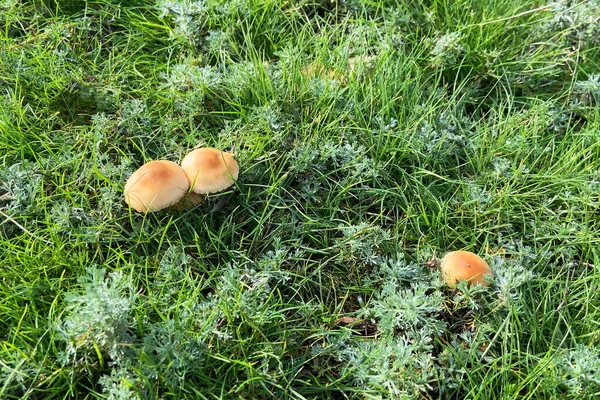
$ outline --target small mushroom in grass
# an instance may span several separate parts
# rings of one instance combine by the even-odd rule
[[[359,71],[371,71],[376,64],[374,56],[364,56],[349,57],[347,67],[345,70],[329,68],[321,61],[316,61],[301,68],[300,73],[306,77],[311,79],[316,78],[325,78],[337,81],[344,85],[349,83],[350,80],[356,78]]]
[[[347,83],[347,77],[340,72],[334,69],[326,67],[323,63],[318,62],[314,62],[300,69],[301,74],[310,79],[317,78],[325,78],[338,81],[343,84]]]
[[[239,166],[232,153],[225,152],[212,148],[199,148],[187,154],[181,162],[181,166],[186,174],[194,193],[201,194],[207,194],[220,192],[231,186],[238,177],[239,173]]]
[[[133,173],[126,183],[124,189],[125,201],[130,207],[139,212],[153,212],[161,210],[175,204],[185,196],[190,186],[189,180],[181,167],[175,162],[163,160],[149,161]]]
[[[441,261],[441,270],[444,281],[452,288],[461,280],[466,280],[470,286],[475,283],[479,283],[485,286],[489,285],[489,278],[493,277],[493,273],[489,266],[481,257],[474,253],[466,251],[453,251],[446,254]]]

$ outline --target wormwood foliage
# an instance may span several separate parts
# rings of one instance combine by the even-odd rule
[[[93,268],[87,271],[87,276],[80,277],[79,282],[82,287],[81,292],[69,293],[65,296],[65,303],[67,314],[58,330],[59,334],[67,343],[63,362],[67,364],[71,362],[84,362],[86,357],[85,353],[105,352],[113,359],[118,359],[123,356],[119,351],[120,344],[127,342],[127,331],[131,324],[130,314],[135,297],[131,284],[124,279],[121,271],[111,273],[107,280],[104,280],[105,270]],[[78,352],[83,353],[79,358]]]
[[[0,1],[0,399],[61,398],[136,399],[164,398],[325,399],[597,399],[600,395],[600,291],[600,197],[600,6],[597,1],[346,1],[94,0],[86,1]],[[159,158],[178,162],[196,145],[234,150],[241,166],[240,178],[221,211],[211,212],[216,195],[193,209],[140,215],[129,210],[121,197],[124,182],[142,163]],[[457,248],[478,252],[490,265],[495,275],[490,286],[445,286],[432,259]]]

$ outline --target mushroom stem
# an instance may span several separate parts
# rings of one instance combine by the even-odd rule
[[[178,202],[172,206],[175,211],[180,212],[185,209],[191,209],[195,207],[203,204],[206,199],[207,195],[199,194],[194,192],[190,192]]]
[[[220,196],[215,203],[210,212],[213,213],[218,211],[222,209],[227,203],[231,195],[232,194],[225,194],[221,196]]]

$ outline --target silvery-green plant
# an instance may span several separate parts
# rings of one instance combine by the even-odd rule
[[[260,106],[254,106],[248,118],[249,122],[265,132],[271,133],[280,131],[284,126],[283,122],[284,118],[280,109],[274,100],[268,103]]]
[[[430,62],[434,67],[445,67],[452,66],[458,63],[466,51],[465,46],[461,44],[464,39],[464,35],[460,32],[450,32],[440,36],[435,40],[433,48],[431,51]]]
[[[137,375],[127,368],[113,368],[108,375],[103,375],[98,382],[102,388],[102,392],[106,397],[107,400],[141,400],[143,397],[139,394],[144,393],[143,389],[143,384]]]
[[[86,274],[78,278],[79,288],[69,292],[65,296],[67,311],[57,329],[58,336],[65,344],[62,360],[63,364],[78,363],[97,356],[99,352],[116,362],[122,359],[127,350],[127,343],[131,341],[129,331],[134,322],[131,313],[136,297],[136,293],[130,279],[124,275],[122,271],[106,273],[105,268],[91,267],[86,270]]]
[[[600,371],[600,351],[595,347],[589,347],[579,344],[574,349],[569,351],[561,356],[557,357],[555,364],[556,372],[556,377],[560,385],[565,387],[570,395],[575,396],[589,398],[594,398],[600,394],[600,376],[597,371]]]
[[[259,71],[259,67],[255,66],[255,64],[251,62],[246,61],[244,62],[229,63],[227,72],[222,75],[222,87],[230,93],[236,98],[240,98],[250,91],[251,91],[254,80]],[[228,120],[226,123],[230,123]]]
[[[9,9],[13,7],[17,4],[18,0],[2,0],[0,3],[0,9]]]
[[[373,160],[364,146],[347,141],[341,143],[312,141],[300,143],[293,147],[288,154],[289,168],[296,176],[304,193],[315,201],[319,201],[318,192],[324,185],[322,179],[315,179],[331,171],[335,172],[337,183],[341,188],[347,185],[367,186],[375,179],[382,177],[385,173],[378,163]]]
[[[6,207],[8,211],[19,213],[24,213],[31,210],[39,193],[43,179],[39,171],[38,165],[26,162],[21,163],[16,163],[0,170],[0,188],[4,192],[1,196],[7,203]]]
[[[186,280],[186,276],[189,272],[190,265],[192,260],[190,256],[185,253],[185,249],[181,246],[171,245],[165,252],[158,265],[158,270],[155,279],[150,285],[153,290],[153,294],[162,312],[168,312],[177,304],[172,301],[184,287],[193,290]]]
[[[171,34],[172,38],[177,41],[186,42],[196,45],[199,39],[198,37],[208,8],[205,1],[185,0],[158,0],[156,6],[159,11],[159,18],[168,18],[172,21],[173,27]]]
[[[432,390],[432,384],[438,379],[433,354],[423,351],[419,346],[412,343],[405,337],[386,335],[377,340],[363,340],[342,349],[338,354],[338,359],[346,364],[346,368],[352,369],[352,381],[365,393],[379,394],[380,398],[415,399],[420,398],[420,394]]]
[[[99,217],[105,220],[110,220],[114,215],[113,213],[117,210],[122,207],[121,202],[121,193],[117,192],[115,188],[111,186],[106,186],[99,189],[100,194],[96,201],[98,201],[97,210]]]
[[[439,314],[443,309],[443,298],[440,291],[432,291],[430,285],[419,283],[413,283],[409,288],[404,289],[399,281],[391,279],[383,282],[382,287],[378,290],[368,306],[361,311],[365,318],[372,318],[378,321],[378,330],[384,334],[392,334],[396,332],[419,332],[421,337],[435,335],[443,331],[445,327],[445,323],[439,319]]]
[[[13,350],[9,352],[4,353],[1,361],[0,359],[0,395],[8,393],[22,393],[26,391],[28,382],[31,376],[35,376],[37,368],[30,359],[31,355],[27,355],[20,351]]]
[[[271,308],[272,294],[276,286],[287,281],[289,275],[288,271],[275,269],[273,270],[267,269],[271,263],[260,263],[264,270],[247,266],[239,266],[235,264],[229,264],[223,267],[215,292],[206,300],[214,306],[214,310],[221,319],[221,323],[226,322],[230,325],[222,328],[222,334],[226,336],[231,333],[230,329],[248,320],[254,327],[279,322],[283,316]]]
[[[169,279],[178,279],[182,278],[184,272],[193,259],[186,253],[184,248],[180,246],[171,245],[165,252],[159,264],[159,274],[163,277]]]
[[[504,251],[511,253],[513,257],[507,257],[493,256],[489,262],[490,267],[494,273],[492,286],[484,291],[493,304],[496,309],[505,308],[513,310],[518,310],[524,305],[522,300],[523,292],[527,287],[527,285],[533,282],[536,277],[532,270],[533,267],[538,260],[549,257],[548,251],[535,251],[530,247],[523,244],[522,240],[506,239],[500,235],[498,240]],[[474,289],[465,289],[467,294]]]
[[[217,71],[215,67],[209,66],[198,66],[194,60],[190,58],[186,58],[181,62],[172,66],[169,74],[163,74],[164,88],[173,93],[184,92],[193,89],[203,91],[208,88],[213,87],[219,83],[221,79],[221,74]]]
[[[310,91],[313,96],[321,101],[329,101],[334,102],[340,98],[340,93],[342,86],[340,80],[333,77],[323,76],[318,76],[310,79],[309,85]]]
[[[344,236],[337,241],[336,246],[339,250],[340,257],[344,260],[349,261],[357,261],[369,265],[376,265],[385,261],[382,250],[382,247],[389,243],[391,239],[390,233],[378,226],[364,222],[357,225],[339,225],[338,229]]]
[[[600,4],[595,0],[575,2],[567,0],[551,1],[548,6],[551,11],[552,18],[542,26],[539,30],[542,34],[549,31],[558,33],[576,47],[583,48],[591,47],[600,44]]]
[[[564,133],[569,124],[569,117],[567,113],[557,108],[553,108],[548,111],[547,115],[549,125],[548,129],[552,132],[559,133]]]
[[[309,142],[303,142],[294,147],[289,151],[288,156],[290,160],[290,171],[296,173],[305,173],[311,170],[316,171],[324,171],[326,167],[325,163],[320,158],[320,151],[316,146]]]
[[[119,116],[118,125],[129,135],[133,135],[140,132],[143,132],[146,127],[150,124],[151,119],[149,115],[147,106],[142,99],[127,99],[122,102]]]
[[[278,277],[282,283],[290,279],[290,278],[284,271],[280,276],[279,273],[282,269],[282,265],[290,254],[290,250],[287,246],[283,245],[280,237],[274,238],[273,249],[268,251],[257,261],[257,265],[261,271],[270,272],[274,272],[273,278]]]
[[[352,380],[361,390],[395,398],[417,399],[420,393],[426,393],[432,389],[438,375],[433,349],[434,339],[444,331],[446,324],[439,316],[443,309],[444,298],[438,288],[439,284],[418,265],[406,261],[403,254],[398,254],[392,259],[386,259],[378,265],[377,272],[373,274],[369,280],[378,287],[369,302],[363,304],[359,312],[360,318],[371,322],[377,326],[377,335],[373,338],[352,340],[348,338],[335,344],[338,360],[345,362]]]
[[[586,80],[580,80],[576,82],[574,86],[574,92],[583,105],[596,105],[600,104],[600,74],[590,74]],[[598,25],[600,26],[600,15]]]
[[[50,218],[52,222],[51,229],[53,232],[61,234],[68,235],[75,233],[85,226],[89,224],[91,219],[90,218],[81,207],[75,207],[74,204],[70,203],[65,200],[55,203],[50,211]]]
[[[425,118],[414,128],[409,137],[409,144],[422,158],[434,160],[439,163],[446,161],[466,151],[472,151],[467,144],[468,140],[469,126],[462,126],[465,120],[452,114],[455,112],[451,110],[445,110],[432,117]],[[440,92],[441,96],[445,95]]]
[[[391,281],[398,285],[402,283],[408,283],[427,278],[427,274],[423,271],[421,267],[416,264],[406,260],[404,253],[398,253],[391,257],[385,256],[382,262],[377,264],[376,268],[369,278],[372,282]]]
[[[489,206],[492,205],[495,200],[494,194],[484,187],[480,186],[473,179],[464,179],[461,184],[462,192],[462,197],[458,196],[452,198],[450,202],[451,205],[462,206],[470,206],[474,205],[479,209],[484,209]]]
[[[440,392],[443,393],[449,391],[462,385],[467,378],[472,375],[472,358],[482,359],[486,347],[489,343],[491,338],[495,332],[489,333],[484,330],[480,329],[474,332],[470,331],[464,331],[452,337],[449,342],[437,356],[436,360],[440,377],[443,378],[443,385],[440,385]]]
[[[232,50],[229,41],[231,40],[232,35],[231,31],[227,30],[210,30],[205,38],[206,46],[207,50],[211,53],[215,53],[217,54],[222,52],[226,53]]]
[[[493,174],[497,177],[511,177],[514,172],[514,168],[512,164],[511,160],[506,157],[497,156],[492,160]]]
[[[202,339],[196,337],[189,324],[191,320],[170,319],[163,322],[153,324],[148,332],[144,335],[142,348],[139,360],[146,377],[153,379],[159,379],[163,380],[168,387],[176,387],[189,375],[202,370],[206,351],[206,346]]]

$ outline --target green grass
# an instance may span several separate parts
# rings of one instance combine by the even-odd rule
[[[0,3],[0,399],[107,398],[221,398],[594,399],[600,397],[600,7],[597,2],[449,1],[190,1],[7,1]],[[127,208],[121,191],[129,175],[146,161],[162,158],[178,162],[197,144],[235,151],[242,173],[225,208],[209,212],[217,196],[195,209],[141,215]],[[457,248],[478,252],[496,273],[491,287],[444,286],[439,270],[424,263]]]

